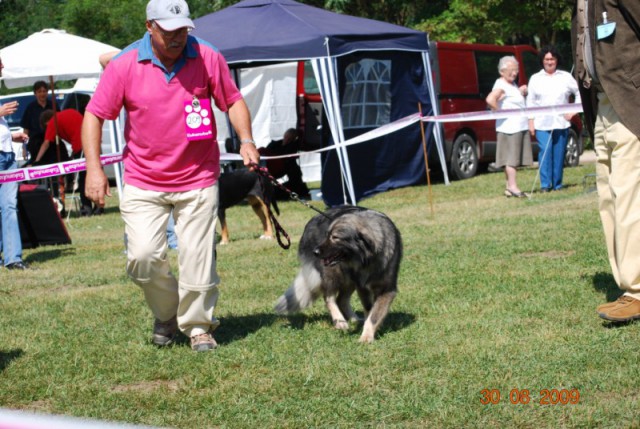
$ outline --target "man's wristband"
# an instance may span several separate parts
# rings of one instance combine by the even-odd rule
[[[251,144],[255,145],[255,141],[252,139],[241,139],[240,142],[242,144]]]

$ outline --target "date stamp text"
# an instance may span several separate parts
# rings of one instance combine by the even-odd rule
[[[480,403],[483,405],[495,405],[499,404],[503,401],[513,404],[520,404],[524,405],[530,403],[542,405],[574,405],[579,403],[580,397],[580,393],[578,389],[541,389],[532,393],[529,389],[511,389],[505,398],[499,389],[482,389],[480,392]]]

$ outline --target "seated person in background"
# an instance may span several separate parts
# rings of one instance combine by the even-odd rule
[[[57,135],[62,139],[70,143],[72,150],[72,159],[78,159],[82,157],[82,147],[81,132],[83,117],[76,109],[66,109],[56,114],[57,124]],[[45,129],[44,140],[34,161],[34,165],[57,162],[56,139],[56,125],[53,119],[53,110],[46,110],[41,116],[42,127]],[[85,170],[78,173],[78,183],[81,202],[81,206],[80,215],[87,216],[100,213],[94,212],[93,203],[84,195],[84,187],[86,174]],[[69,159],[66,146],[61,141],[60,154],[62,160]]]
[[[302,173],[296,157],[287,157],[289,158],[271,159],[266,160],[266,164],[270,174],[276,179],[287,176],[288,180],[282,185],[298,195],[301,199],[310,199],[309,190],[302,178]],[[291,128],[285,132],[282,140],[272,141],[267,147],[259,149],[261,156],[275,156],[293,154],[299,152],[299,139],[298,130]],[[274,195],[275,199],[288,199],[289,195],[282,190],[276,187]]]

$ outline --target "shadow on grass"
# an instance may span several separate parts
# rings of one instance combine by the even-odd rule
[[[385,319],[378,332],[377,336],[383,337],[386,333],[391,332],[399,331],[409,326],[414,323],[416,319],[415,315],[407,313],[401,312],[391,312]]]
[[[118,206],[114,206],[112,207],[108,207],[104,208],[104,214],[117,213],[119,213],[119,208]],[[101,216],[99,215],[95,216],[91,216],[99,218]]]
[[[118,206],[115,206],[111,207],[105,207],[102,214],[92,214],[88,216],[82,216],[79,210],[77,210],[74,208],[70,209],[71,211],[71,216],[69,216],[73,219],[90,218],[95,218],[96,220],[100,219],[100,217],[106,214],[117,213],[119,213],[119,208]],[[66,215],[62,217],[66,217]]]
[[[611,302],[617,300],[621,296],[623,292],[619,289],[611,273],[598,272],[593,276],[592,280],[594,289],[597,291],[605,294],[606,300],[607,302]]]
[[[218,345],[224,345],[241,340],[263,328],[273,325],[275,321],[286,318],[289,322],[289,328],[300,330],[304,329],[305,325],[325,321],[330,322],[329,314],[322,314],[306,315],[301,313],[285,316],[269,313],[260,313],[260,314],[241,316],[229,316],[220,318],[221,327],[214,332],[214,336]],[[416,317],[412,314],[398,312],[392,312],[387,316],[378,332],[377,336],[381,337],[390,332],[401,330],[415,322]],[[191,342],[186,336],[180,335],[176,340],[176,345],[186,345]],[[350,332],[351,335],[360,335],[362,328],[361,322],[356,329]]]
[[[220,345],[228,344],[242,339],[264,327],[270,326],[280,317],[276,314],[260,313],[260,314],[241,316],[234,316],[220,317],[220,328],[215,331],[213,335],[217,343]],[[185,335],[180,335],[176,340],[176,344],[189,344],[190,340]]]
[[[28,256],[25,261],[28,263],[36,262],[45,262],[51,260],[55,260],[67,255],[75,254],[75,248],[56,248],[54,249],[50,249],[38,251],[38,250],[35,251]]]
[[[306,315],[302,313],[298,313],[285,316],[278,316],[287,319],[289,323],[287,327],[295,330],[300,330],[304,329],[305,325],[311,323],[311,324],[316,323],[320,321],[326,320],[328,322],[330,321],[330,317],[328,314],[324,314]]]
[[[603,320],[602,325],[604,328],[609,329],[616,329],[626,327],[630,325],[634,324],[638,322],[638,320],[633,320],[624,322],[620,322]]]
[[[15,350],[5,351],[0,350],[0,372],[4,371],[4,370],[12,361],[21,357],[24,353],[24,351],[20,349],[13,349]]]
[[[377,333],[378,338],[384,336],[386,333],[398,331],[407,327],[415,322],[415,315],[402,312],[390,312],[383,322]],[[309,323],[314,323],[325,320],[330,323],[330,316],[327,314],[308,316],[302,314],[288,315],[289,327],[293,329],[304,329],[305,325]],[[364,320],[356,325],[358,326],[350,330],[348,334],[355,336],[360,336],[363,326]],[[357,312],[358,316],[364,319],[363,313]]]

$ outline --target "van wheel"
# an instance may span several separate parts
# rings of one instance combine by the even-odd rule
[[[578,137],[575,131],[570,128],[568,134],[566,150],[565,159],[565,166],[570,167],[575,167],[579,165],[580,154],[580,150]]]
[[[469,134],[460,134],[454,142],[451,160],[451,170],[457,180],[462,180],[470,178],[476,175],[478,167],[478,158],[475,141]]]

